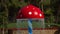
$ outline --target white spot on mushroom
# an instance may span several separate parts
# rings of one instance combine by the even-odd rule
[[[30,15],[33,13],[31,12],[27,13]]]
[[[35,15],[38,15],[38,12],[34,12]]]
[[[39,14],[40,18],[42,15],[43,14]]]

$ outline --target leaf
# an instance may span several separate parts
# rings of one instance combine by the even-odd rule
[[[45,14],[51,14],[49,15],[53,14],[54,10],[50,8],[47,8],[45,12]]]
[[[43,0],[43,4],[46,5],[50,5],[50,0]]]

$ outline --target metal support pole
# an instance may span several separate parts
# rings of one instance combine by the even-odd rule
[[[28,30],[29,34],[32,34],[32,20],[30,18],[28,21]]]

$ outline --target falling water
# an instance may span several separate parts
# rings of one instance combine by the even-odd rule
[[[27,28],[27,23],[28,25],[27,21],[28,23],[28,19],[17,19],[17,33],[15,34],[22,34],[22,30],[21,32],[20,28]]]
[[[20,29],[19,31],[21,20],[19,19],[17,19],[17,33],[15,34],[21,34]]]
[[[32,21],[33,21],[32,23],[35,24],[35,22],[34,22],[35,20],[38,20],[38,22],[39,24],[38,25],[40,25],[39,28],[42,28],[42,30],[41,30],[41,34],[45,34],[44,32],[45,32],[44,29],[45,29],[45,23],[44,23],[44,18],[41,18],[41,19],[32,19]],[[20,25],[22,21],[22,20],[24,20],[24,19],[17,19],[17,33],[16,34],[23,34],[21,33],[21,30],[18,29],[21,27]],[[28,22],[28,19],[27,20],[25,19]],[[25,23],[25,22],[24,22]],[[33,22],[34,22],[34,23]]]
[[[45,27],[44,19],[43,18],[39,19],[39,20],[42,30],[41,34],[45,34],[45,29],[44,31]]]

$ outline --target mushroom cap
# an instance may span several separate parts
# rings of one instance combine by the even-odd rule
[[[42,10],[32,5],[27,5],[29,6],[26,6],[19,10],[19,12],[17,16],[17,19],[21,19],[22,17],[22,19],[24,18],[28,19],[27,18],[29,19],[36,18],[44,18],[44,13],[41,11]]]

